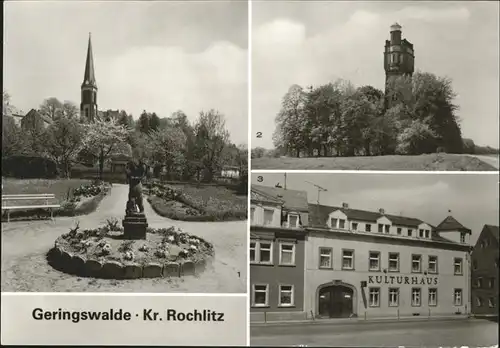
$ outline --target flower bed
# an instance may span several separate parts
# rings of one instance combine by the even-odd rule
[[[213,257],[214,253],[212,244],[196,236],[191,235],[173,227],[158,229],[148,229],[146,240],[124,240],[123,235],[123,229],[118,224],[118,220],[108,221],[108,225],[95,229],[79,230],[78,226],[69,232],[57,238],[48,256],[50,264],[58,270],[75,275],[99,278],[124,279],[166,277],[177,277],[198,274],[206,268],[207,262]]]
[[[238,196],[232,191],[222,186],[196,186],[187,184],[173,186],[156,183],[152,183],[149,192],[150,196],[148,200],[156,212],[160,215],[174,219],[192,221],[213,221],[242,220],[247,218],[247,201],[246,196]],[[175,201],[183,204],[181,205],[173,205],[168,203],[168,201]]]

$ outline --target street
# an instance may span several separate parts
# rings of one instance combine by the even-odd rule
[[[327,323],[313,324],[299,324],[263,326],[251,326],[251,345],[262,346],[290,346],[294,345],[311,346],[369,346],[373,347],[392,346],[456,347],[466,346],[473,347],[486,347],[498,344],[498,323],[493,321],[478,319],[466,319],[462,320],[403,321],[354,323],[338,324]]]

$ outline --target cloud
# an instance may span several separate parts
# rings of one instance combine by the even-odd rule
[[[468,9],[464,7],[439,9],[434,9],[418,7],[407,7],[402,10],[396,12],[396,16],[399,16],[404,19],[414,19],[421,20],[429,22],[438,21],[461,21],[468,20],[471,14]]]

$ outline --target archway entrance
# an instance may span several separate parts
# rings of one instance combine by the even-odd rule
[[[353,290],[347,286],[339,285],[330,285],[319,290],[319,316],[325,318],[345,318],[350,317],[353,313]]]

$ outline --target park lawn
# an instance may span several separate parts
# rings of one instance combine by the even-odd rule
[[[2,178],[3,186],[2,194],[32,194],[51,193],[55,195],[56,200],[59,204],[65,201],[67,198],[69,190],[73,191],[74,189],[83,185],[87,185],[91,184],[91,180],[81,179],[26,179]]]
[[[251,160],[252,169],[288,169],[292,170],[297,169],[350,170],[374,170],[413,171],[498,171],[495,167],[475,157],[464,155],[460,155],[440,153],[438,154],[429,154],[413,156],[389,155],[391,156],[369,156],[347,157],[305,158],[295,158],[291,157],[281,158],[259,158]]]
[[[179,220],[196,221],[220,221],[243,220],[247,218],[247,195],[238,195],[233,191],[223,186],[216,186],[184,184],[169,184],[165,186],[181,191],[183,195],[182,202],[176,202],[176,204],[157,197],[150,197],[149,201],[157,213],[166,217]]]

